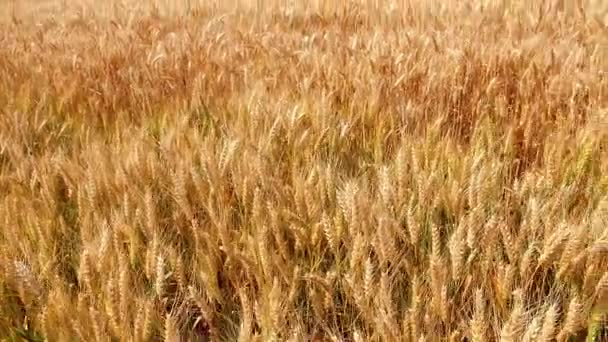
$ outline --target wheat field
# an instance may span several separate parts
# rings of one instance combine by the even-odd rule
[[[455,1],[406,0],[398,1],[256,1],[18,0],[1,2],[0,27],[0,341],[608,341],[608,1]]]

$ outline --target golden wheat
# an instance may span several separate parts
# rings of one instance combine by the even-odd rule
[[[606,339],[608,327],[608,3],[600,1],[322,1],[155,1],[113,0],[102,4],[87,0],[72,1],[9,1],[0,19],[0,340],[74,340],[405,341],[447,340],[456,341]]]

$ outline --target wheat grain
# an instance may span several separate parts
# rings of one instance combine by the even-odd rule
[[[541,340],[546,341],[553,341],[557,333],[557,329],[556,325],[558,321],[559,315],[558,308],[557,304],[551,304],[545,312],[543,320],[542,328],[540,332]]]
[[[557,337],[558,341],[562,341],[571,336],[575,335],[582,328],[583,320],[584,320],[583,313],[583,306],[578,297],[573,297],[570,302],[565,313],[565,317],[564,324],[562,328]]]

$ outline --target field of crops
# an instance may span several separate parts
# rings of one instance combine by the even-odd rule
[[[608,2],[596,0],[498,1],[365,0],[333,1],[268,1],[2,0],[0,17],[0,340],[17,341],[412,341],[608,341]]]

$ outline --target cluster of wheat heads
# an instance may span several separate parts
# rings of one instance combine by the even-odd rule
[[[49,0],[43,12],[15,2],[0,27],[0,339],[101,340],[375,341],[444,340],[558,341],[605,338],[608,291],[608,19],[601,3],[539,2],[457,2],[349,3],[309,6],[276,3],[264,8],[213,5],[175,6],[172,12],[151,2],[72,6]]]

